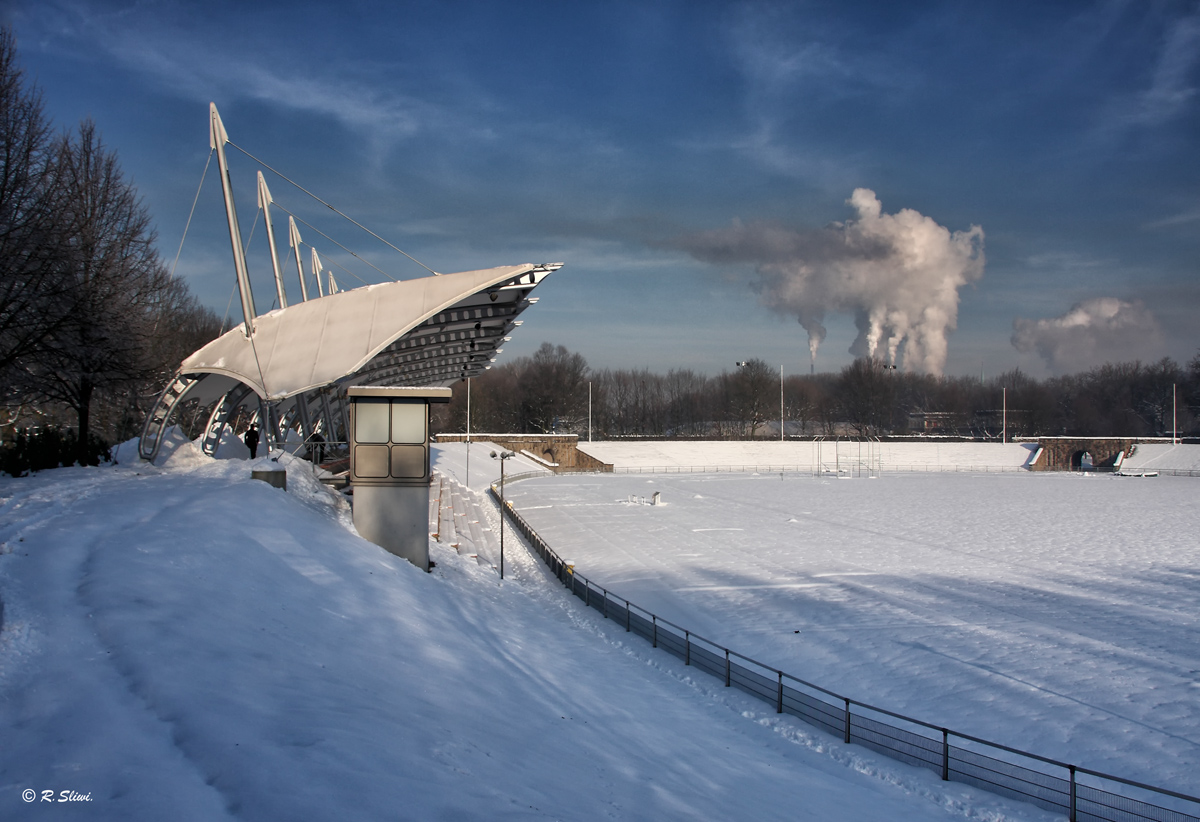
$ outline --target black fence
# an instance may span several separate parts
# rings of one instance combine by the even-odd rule
[[[1200,822],[1200,798],[1135,782],[976,738],[847,698],[711,642],[616,595],[579,574],[542,539],[508,501],[503,507],[507,516],[558,579],[587,606],[678,659],[774,707],[776,713],[789,714],[846,742],[860,745],[907,764],[931,770],[943,780],[959,782],[1066,815],[1071,822]],[[495,485],[491,493],[500,499]]]

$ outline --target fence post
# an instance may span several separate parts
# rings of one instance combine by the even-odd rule
[[[845,708],[844,739],[845,743],[849,744],[851,741],[851,721],[850,702],[848,698],[844,698]]]
[[[783,711],[783,684],[782,679],[783,675],[782,671],[777,671],[778,677],[777,706],[777,713],[781,714]]]
[[[628,600],[625,600],[626,618],[626,624],[625,626],[626,632],[630,632],[631,613],[630,608],[630,604]]]
[[[1076,771],[1076,766],[1069,766],[1070,778],[1069,811],[1069,822],[1076,822],[1077,818],[1077,794]]]
[[[941,777],[943,781],[949,781],[949,754],[948,729],[942,728],[943,742],[942,771]]]
[[[690,666],[690,632],[685,629],[685,665]]]
[[[590,581],[585,581],[585,596],[584,598],[585,602],[585,606],[590,606]]]
[[[652,631],[653,635],[652,642],[652,647],[657,648],[657,630],[656,615],[652,614]]]
[[[607,607],[608,599],[608,593],[606,589],[601,588],[602,594],[604,598],[603,601],[603,606],[602,610],[604,618],[607,619],[608,617]]]
[[[731,683],[731,670],[729,650],[725,648],[725,687],[730,687]]]

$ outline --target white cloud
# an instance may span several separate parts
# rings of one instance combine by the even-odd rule
[[[1051,369],[1060,373],[1084,369],[1110,361],[1125,361],[1150,356],[1163,345],[1163,335],[1157,320],[1149,309],[1140,301],[1126,301],[1110,297],[1088,299],[1075,305],[1066,313],[1057,318],[1036,320],[1018,318],[1013,321],[1012,345],[1020,352],[1036,352]]]

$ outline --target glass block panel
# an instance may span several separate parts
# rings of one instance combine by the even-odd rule
[[[389,401],[385,398],[359,398],[355,403],[355,427],[356,441],[360,443],[387,443],[389,438]]]
[[[397,443],[425,444],[426,440],[426,428],[427,407],[424,402],[406,402],[399,399],[392,402],[391,413],[391,441]]]

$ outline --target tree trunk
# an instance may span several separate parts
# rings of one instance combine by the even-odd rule
[[[90,426],[90,407],[93,391],[93,386],[90,378],[84,377],[81,382],[76,409],[78,420],[78,438],[76,446],[76,463],[80,465],[88,465],[91,456],[89,452]]]

